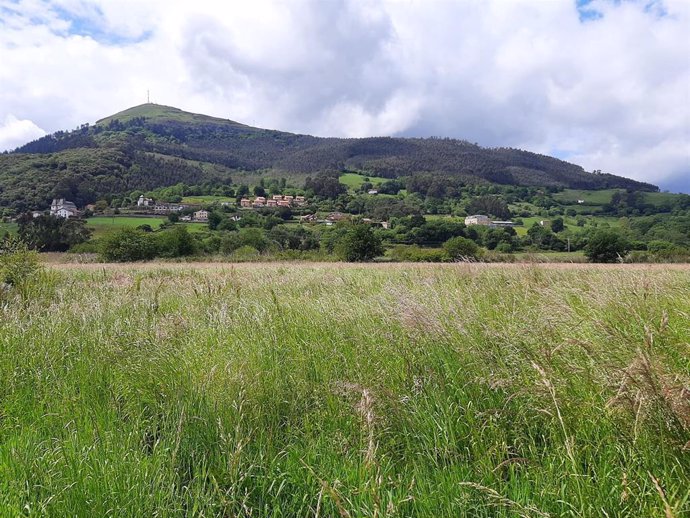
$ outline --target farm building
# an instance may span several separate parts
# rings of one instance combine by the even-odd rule
[[[472,225],[490,225],[491,221],[489,217],[485,215],[473,215],[465,217],[465,225],[469,226]]]

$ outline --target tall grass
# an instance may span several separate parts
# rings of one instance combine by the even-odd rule
[[[690,512],[690,271],[640,267],[623,268],[453,265],[437,266],[257,265],[191,267],[186,265],[104,267],[96,264],[65,268],[53,290],[35,295],[31,302],[7,300],[0,310],[0,516],[493,516],[683,516]]]

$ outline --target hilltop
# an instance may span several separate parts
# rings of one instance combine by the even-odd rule
[[[234,121],[186,112],[177,108],[153,104],[143,104],[101,119],[94,125],[85,124],[73,131],[60,131],[29,143],[8,154],[0,155],[0,206],[21,210],[45,206],[52,197],[66,197],[83,206],[105,196],[127,193],[139,189],[144,191],[176,184],[229,183],[238,176],[260,174],[269,177],[286,177],[302,181],[308,176],[346,171],[387,178],[426,174],[467,184],[495,184],[596,190],[616,188],[640,191],[658,191],[656,186],[613,175],[588,173],[580,166],[551,157],[511,148],[487,148],[462,140],[442,138],[323,138],[252,127]]]

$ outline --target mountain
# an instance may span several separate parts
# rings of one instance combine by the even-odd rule
[[[86,124],[73,131],[60,131],[24,145],[12,152],[0,155],[0,206],[23,210],[46,206],[52,197],[65,197],[83,205],[109,195],[149,190],[178,183],[197,184],[206,182],[227,183],[241,175],[287,176],[295,178],[335,171],[358,171],[374,176],[393,178],[424,173],[456,178],[466,183],[490,183],[587,189],[622,188],[634,190],[658,191],[656,186],[608,174],[595,174],[584,171],[582,167],[551,157],[511,148],[484,148],[466,141],[446,138],[401,138],[379,137],[355,139],[323,138],[252,127],[234,121],[185,112],[176,108],[153,104],[144,104],[99,120],[94,126]]]

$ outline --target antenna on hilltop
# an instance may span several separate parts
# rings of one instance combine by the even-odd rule
[[[150,103],[150,90],[147,89],[147,103],[151,104]]]

